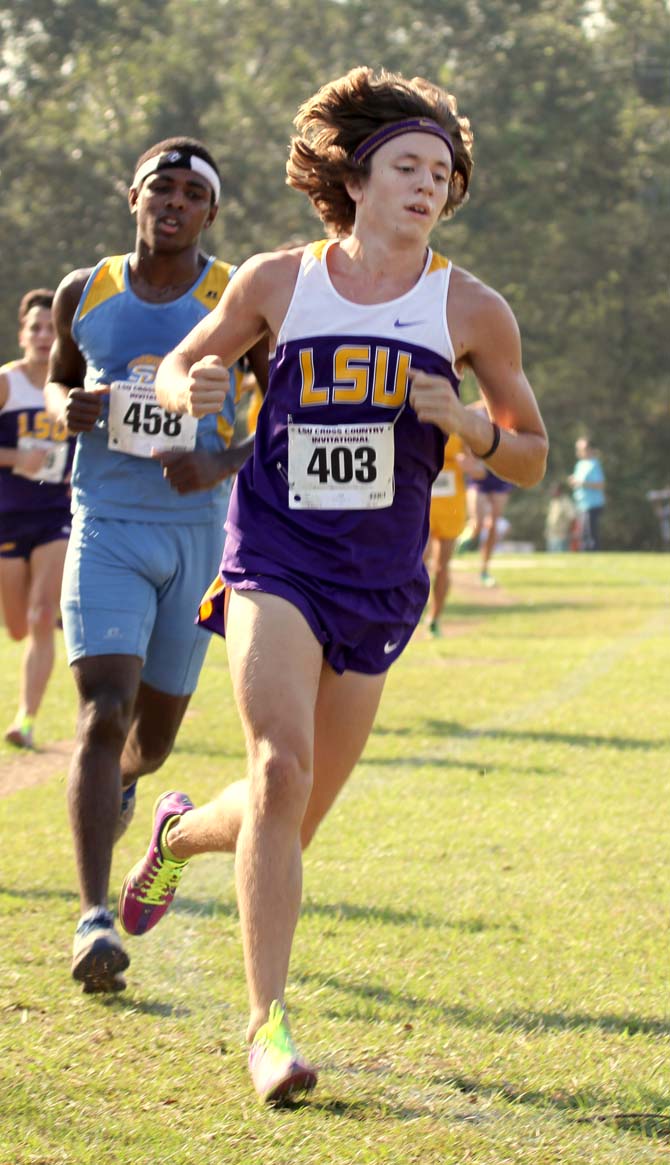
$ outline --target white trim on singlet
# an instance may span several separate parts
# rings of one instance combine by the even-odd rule
[[[431,270],[434,254],[429,247],[422,273],[416,283],[400,296],[376,303],[362,304],[345,298],[334,286],[327,266],[326,257],[335,240],[324,244],[312,244],[304,250],[292,295],[276,339],[276,349],[292,340],[338,334],[355,337],[399,340],[404,334],[408,344],[438,353],[454,368],[455,352],[447,321],[447,297],[453,264],[446,259]]]
[[[43,390],[32,382],[23,370],[15,367],[11,367],[3,370],[2,374],[6,377],[8,388],[8,395],[5,404],[0,411],[4,413],[26,409],[45,409],[46,405]]]

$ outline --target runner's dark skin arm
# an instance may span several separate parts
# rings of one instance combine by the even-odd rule
[[[72,336],[71,325],[91,269],[83,269],[71,273],[59,286],[53,303],[53,314],[56,336],[49,360],[48,380],[44,390],[48,411],[66,424],[70,433],[88,432],[93,428],[101,413],[104,397],[108,392],[108,385],[92,390],[83,389],[86,362]],[[165,477],[173,489],[182,494],[209,489],[239,470],[252,452],[254,439],[252,435],[235,445],[217,452],[201,450],[189,452],[168,452],[158,456]],[[268,367],[268,341],[263,337],[248,353],[249,361],[263,393],[267,389]]]
[[[62,281],[55,295],[52,310],[55,332],[55,338],[50,354],[47,381],[44,390],[45,399],[49,413],[65,424],[71,434],[90,431],[99,417],[102,407],[102,397],[108,390],[106,386],[97,391],[85,390],[83,386],[86,368],[86,362],[72,335],[71,329],[73,318],[92,269],[81,269],[71,273]]]

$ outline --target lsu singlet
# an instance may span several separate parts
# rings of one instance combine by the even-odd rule
[[[443,465],[445,436],[435,425],[421,424],[408,402],[410,367],[447,378],[457,392],[459,384],[445,311],[452,263],[429,250],[422,276],[409,292],[391,301],[369,305],[349,302],[334,289],[327,267],[327,254],[332,242],[322,241],[305,248],[293,295],[270,364],[269,388],[258,419],[254,455],[238,474],[228,514],[221,576],[233,586],[242,574],[267,571],[269,559],[280,568],[348,587],[387,588],[401,586],[425,575],[422,556],[427,537],[431,485]]]
[[[12,472],[10,467],[0,467],[0,513],[33,513],[37,510],[62,510],[67,516],[70,508],[69,486],[64,480],[69,470],[72,454],[65,425],[51,418],[46,410],[43,391],[32,383],[23,371],[13,363],[0,368],[8,384],[8,399],[0,412],[0,447],[12,448],[44,441],[52,454],[49,472],[57,480],[36,481]]]
[[[130,285],[128,270],[129,255],[104,258],[90,274],[73,320],[72,333],[87,363],[85,386],[89,388],[118,381],[147,390],[146,403],[130,404],[123,419],[132,437],[133,428],[149,435],[161,424],[174,427],[181,423],[176,414],[165,414],[154,400],[153,385],[159,362],[191,329],[217,305],[235,268],[210,257],[196,283],[179,299],[163,304],[146,302],[135,295]],[[80,509],[97,517],[162,522],[209,522],[212,518],[212,506],[220,502],[223,513],[226,497],[221,485],[211,490],[181,495],[164,479],[159,461],[110,448],[109,399],[105,397],[100,418],[91,432],[78,434],[72,479],[73,511]],[[196,448],[218,450],[228,445],[232,434],[234,418],[234,389],[231,377],[231,391],[220,414],[199,419],[197,426]]]

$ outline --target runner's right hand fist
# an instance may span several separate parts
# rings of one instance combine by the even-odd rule
[[[184,402],[188,413],[196,418],[219,412],[228,394],[230,387],[230,377],[229,370],[218,356],[208,355],[192,365],[189,371],[184,392]]]

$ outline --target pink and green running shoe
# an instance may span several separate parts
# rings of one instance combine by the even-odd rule
[[[128,873],[121,888],[118,909],[119,920],[127,934],[141,935],[153,928],[165,914],[172,902],[180,880],[188,862],[175,860],[165,855],[161,843],[161,839],[166,826],[172,820],[195,808],[185,793],[168,792],[161,795],[155,804],[153,832],[147,853]]]
[[[281,1104],[300,1093],[312,1091],[317,1081],[317,1070],[306,1062],[297,1051],[292,1039],[284,1008],[277,1000],[271,1004],[268,1020],[256,1033],[249,1052],[249,1068],[253,1083],[260,1100],[266,1103]]]

